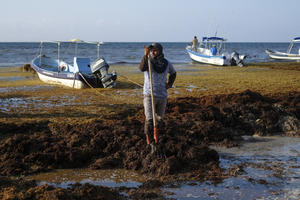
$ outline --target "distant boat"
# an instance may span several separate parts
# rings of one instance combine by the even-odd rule
[[[109,88],[116,87],[116,83],[117,75],[115,72],[109,74],[108,71],[109,65],[105,61],[99,54],[99,50],[101,42],[85,42],[78,39],[74,39],[68,42],[59,41],[55,42],[41,42],[40,48],[40,55],[33,59],[32,64],[33,69],[36,71],[41,81],[51,84],[55,84],[78,89],[93,87],[91,88]],[[92,64],[90,58],[86,57],[77,57],[77,51],[78,45],[82,43],[96,45],[97,45],[97,58]],[[63,43],[74,43],[75,49],[75,53],[72,65],[65,62],[63,60],[60,56],[60,45]],[[52,58],[42,54],[43,43],[53,43],[57,44],[58,48],[57,58]]]
[[[247,57],[244,55],[240,55],[236,52],[232,52],[231,54],[225,52],[224,43],[226,39],[218,37],[203,37],[201,42],[200,47],[194,48],[192,46],[188,46],[187,45],[186,50],[192,60],[196,61],[196,62],[209,64],[222,66],[229,65],[233,65],[244,66],[244,59]]]
[[[300,37],[296,37],[291,41],[289,46],[287,52],[282,52],[266,49],[265,51],[269,56],[269,57],[273,59],[284,60],[300,60],[300,47],[298,50],[298,54],[292,53],[291,52],[294,46],[294,44],[300,42]]]

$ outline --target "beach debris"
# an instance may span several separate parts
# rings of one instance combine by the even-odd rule
[[[36,72],[31,66],[30,64],[24,64],[21,68],[23,72],[31,72],[35,74]]]
[[[278,122],[279,127],[281,127],[282,131],[286,133],[288,135],[294,136],[295,135],[300,135],[300,121],[294,116],[289,115],[287,116],[281,116]]]

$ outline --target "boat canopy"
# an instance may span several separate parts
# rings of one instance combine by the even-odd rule
[[[103,42],[99,41],[85,41],[78,39],[73,39],[69,41],[42,41],[39,43],[54,43],[58,44],[63,43],[81,43],[92,44],[101,45],[99,44],[104,44]]]
[[[300,37],[297,37],[293,39],[293,42],[300,42]]]
[[[40,44],[40,56],[42,56],[42,53],[43,43],[53,43],[57,44],[57,59],[60,60],[60,49],[61,43],[74,43],[75,45],[75,56],[73,57],[77,57],[77,53],[78,45],[81,44],[90,44],[97,45],[97,58],[100,58],[100,45],[104,43],[103,42],[97,41],[96,42],[90,41],[84,41],[80,39],[76,38],[75,38],[68,41],[41,41]]]
[[[203,36],[202,41],[225,41],[225,39],[224,38],[216,37],[204,37]]]
[[[70,42],[82,42],[80,43],[85,42],[83,40],[76,38],[72,39],[71,38]]]

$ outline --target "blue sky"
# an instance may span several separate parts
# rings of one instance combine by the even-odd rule
[[[300,6],[299,0],[194,0],[82,0],[1,0],[0,15],[0,42],[13,41],[67,40],[75,38],[91,41],[118,42],[150,42],[154,41],[167,42],[190,42],[195,34],[199,37],[206,35],[214,35],[217,31],[217,35],[227,38],[229,42],[289,42],[292,38],[300,36],[300,28],[299,24],[300,14],[299,10]]]

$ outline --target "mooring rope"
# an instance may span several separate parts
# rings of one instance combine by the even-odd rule
[[[119,76],[126,79],[131,82],[142,88],[143,88],[143,85],[140,84],[134,81],[123,75],[118,74],[118,76]]]
[[[83,75],[83,73],[82,75],[79,71],[78,73],[82,78],[87,85],[91,88],[93,89],[99,94],[105,97],[106,97],[110,96],[109,97],[117,99],[117,98],[119,99],[120,97],[115,95],[105,94],[104,94],[99,91],[88,82]],[[128,80],[133,83],[141,87],[143,87],[142,85],[131,80],[127,77],[125,76],[117,75],[127,79]]]
[[[89,87],[93,89],[98,93],[101,95],[106,97],[107,96],[112,96],[110,95],[105,94],[107,95],[105,95],[97,90],[95,89],[97,88],[95,88],[90,84],[89,83],[85,78],[79,71],[78,73]]]

